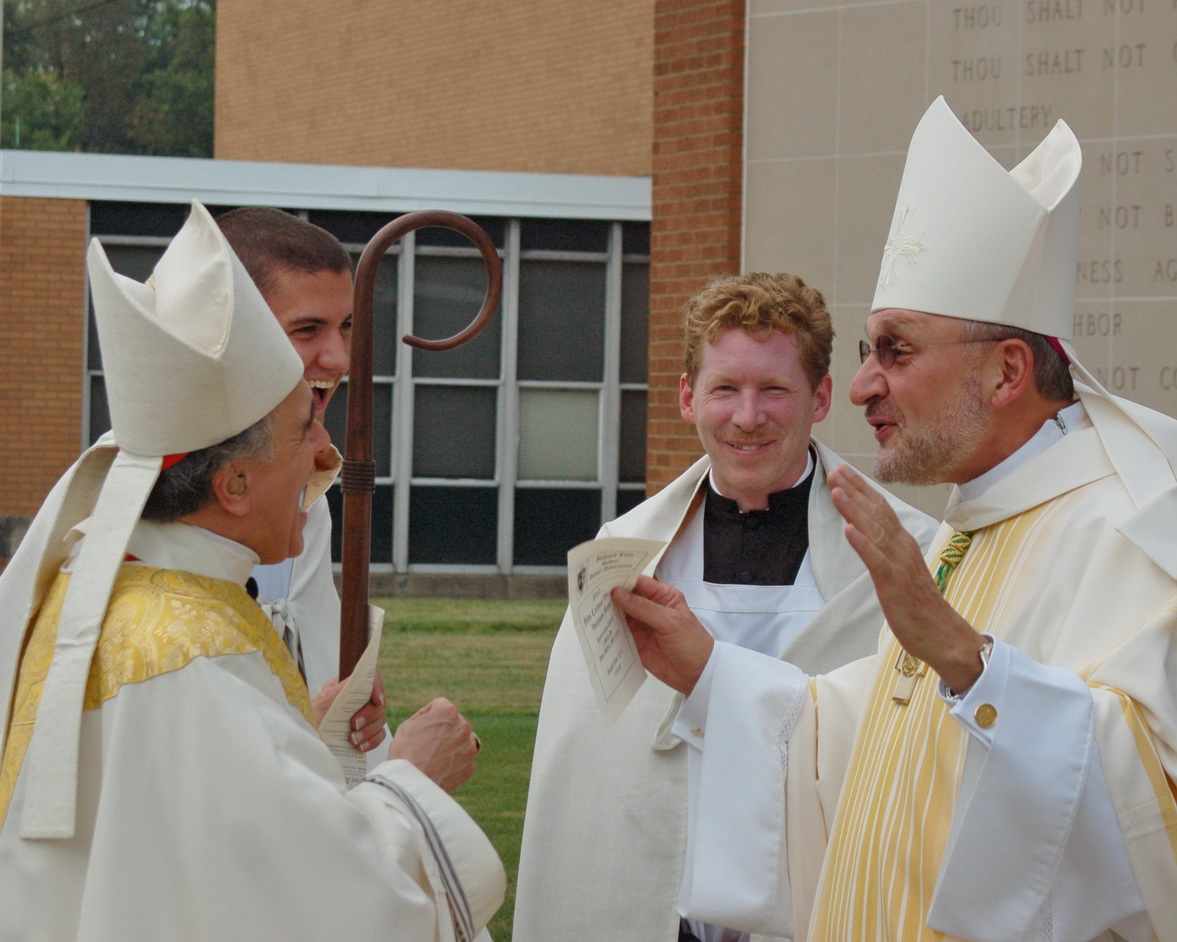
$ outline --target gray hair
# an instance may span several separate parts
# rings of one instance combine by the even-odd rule
[[[170,468],[161,473],[147,499],[141,519],[163,523],[175,521],[202,508],[213,499],[212,480],[217,471],[229,462],[243,459],[265,461],[271,457],[273,442],[273,422],[268,414],[250,427],[223,442],[190,453]]]
[[[991,340],[1018,339],[1030,346],[1034,363],[1034,380],[1038,392],[1050,401],[1071,402],[1075,397],[1073,380],[1067,363],[1045,335],[1006,325],[967,320],[963,322],[962,339],[977,340]]]

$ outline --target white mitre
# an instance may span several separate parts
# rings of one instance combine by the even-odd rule
[[[929,107],[913,134],[871,310],[897,308],[1013,326],[1054,337],[1070,337],[1073,329],[1079,207],[1078,180],[1082,163],[1080,145],[1070,128],[1061,120],[1027,158],[1008,173],[956,118],[942,96]]]
[[[117,570],[124,558],[127,542],[166,460],[222,442],[249,428],[279,405],[302,380],[303,365],[265,302],[204,206],[193,202],[191,214],[144,285],[113,271],[97,239],[89,247],[88,266],[114,436],[88,450],[54,487],[0,582],[0,733],[6,731],[12,687],[27,626],[69,550],[67,534],[86,517],[86,537],[74,561],[60,619],[54,657],[44,685],[38,717],[25,762],[27,785],[20,835],[27,839],[64,839],[74,835],[79,735],[84,691],[97,639]]]
[[[1177,420],[1109,393],[1078,359],[1072,345],[1079,225],[1078,181],[1082,163],[1080,146],[1072,130],[1060,120],[1030,155],[1008,173],[956,118],[942,96],[934,101],[917,126],[911,142],[871,310],[903,309],[1016,327],[1048,336],[1068,359],[1077,390],[1139,512],[1118,528],[1173,577],[1177,577],[1177,459]]]
[[[114,272],[97,239],[89,249],[88,266],[114,438],[122,449],[149,457],[193,451],[219,443],[249,428],[284,400],[302,377],[303,366],[263,298],[205,207],[194,201],[189,219],[171,242],[145,285]]]

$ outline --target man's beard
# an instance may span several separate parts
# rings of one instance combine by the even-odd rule
[[[926,420],[922,429],[917,430],[905,425],[899,426],[897,440],[889,451],[881,451],[874,460],[873,473],[879,482],[924,485],[944,483],[948,470],[986,433],[991,415],[982,399],[980,378],[974,373],[966,379],[955,397],[943,405],[937,415]]]

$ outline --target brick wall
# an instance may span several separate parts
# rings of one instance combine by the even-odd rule
[[[79,200],[0,197],[0,395],[0,440],[5,444],[0,453],[0,517],[33,514],[52,485],[78,454],[81,446],[85,293],[86,203]]]
[[[678,406],[678,387],[683,365],[681,310],[684,302],[714,276],[739,270],[742,208],[744,27],[744,0],[659,0],[655,3],[653,190],[650,289],[650,383],[647,481],[650,494],[662,488],[702,453],[694,429],[682,420]]]
[[[651,83],[654,0],[530,0],[526,3],[488,3],[477,0],[399,0],[394,5],[378,0],[293,0],[273,5],[254,0],[219,0],[217,8],[215,151],[217,158],[354,165],[622,175],[649,175],[652,97]]]

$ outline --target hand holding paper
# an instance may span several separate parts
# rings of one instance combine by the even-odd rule
[[[649,577],[640,576],[631,590],[620,589],[613,592],[614,601],[626,618],[642,662],[648,672],[682,694],[689,695],[703,673],[714,649],[714,639],[690,609],[681,591]]]
[[[570,608],[594,690],[606,722],[611,723],[630,701],[646,677],[632,637],[621,614],[614,605],[610,594],[615,587],[632,588],[639,575],[646,570],[666,546],[664,542],[622,538],[612,538],[584,542],[568,552],[569,600]]]
[[[319,726],[320,737],[339,761],[349,788],[363,778],[367,770],[366,754],[358,751],[350,741],[351,717],[371,699],[375,679],[384,611],[378,607],[369,605],[369,642],[354,670]]]

